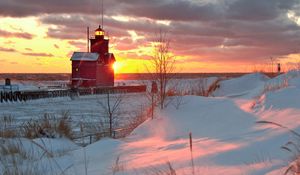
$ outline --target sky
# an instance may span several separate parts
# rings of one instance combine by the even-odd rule
[[[180,72],[233,72],[272,71],[271,64],[281,63],[286,70],[297,66],[300,61],[300,0],[150,0],[104,0],[104,29],[110,40],[110,52],[114,53],[117,60],[116,67],[116,73],[126,73],[145,72],[153,51],[153,42],[160,30],[165,31],[170,42],[170,51],[175,58],[176,69]],[[91,30],[95,30],[101,22],[101,0],[0,0],[0,73],[71,73],[70,57],[74,51],[86,51],[86,27],[89,26]]]

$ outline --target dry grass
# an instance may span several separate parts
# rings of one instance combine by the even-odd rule
[[[28,151],[24,149],[24,146],[20,140],[18,141],[14,140],[3,140],[4,143],[0,145],[0,157],[1,169],[3,173],[3,175],[38,175],[44,172],[40,169],[35,160],[34,153],[33,151]]]
[[[181,89],[175,86],[173,89],[169,89],[167,93],[168,101],[166,106],[168,106],[168,104],[170,104],[176,108],[174,109],[178,109],[183,105],[187,103],[183,100],[183,96],[188,95],[192,95],[208,97],[212,95],[213,92],[217,90],[220,86],[219,81],[220,83],[221,79],[218,79],[208,86],[207,80],[206,78],[202,78],[202,79],[197,80],[195,84],[195,82],[190,82],[189,87],[186,89]]]
[[[295,141],[290,141],[281,147],[284,151],[285,150],[292,155],[291,160],[291,162],[289,162],[286,170],[284,174],[285,175],[299,175],[300,173],[300,133],[294,130],[280,124],[274,122],[264,121],[259,121],[256,123],[261,124],[266,124],[276,126],[280,128],[284,129],[291,133],[296,138]]]
[[[16,132],[11,126],[15,125],[15,118],[13,116],[9,115],[5,115],[1,118],[0,119],[0,137],[5,138],[12,138],[17,136],[17,133]]]
[[[263,95],[267,93],[267,92],[271,92],[286,88],[289,86],[289,79],[290,78],[286,77],[284,79],[277,82],[273,82],[267,83],[265,84],[263,89],[261,93],[254,98],[252,103],[251,105],[251,109],[253,109],[259,104],[263,101],[262,100]]]
[[[13,130],[2,130],[0,133],[0,137],[5,138],[13,138],[17,136],[16,132]]]
[[[42,137],[54,138],[57,137],[63,137],[72,138],[72,134],[73,134],[71,127],[71,118],[68,112],[62,112],[59,116],[55,115],[46,113],[41,117],[38,119],[34,120],[32,119],[28,121],[21,123],[20,121],[16,121],[14,117],[8,115],[1,117],[0,122],[0,137],[5,138],[10,138],[23,137],[31,139]]]
[[[289,142],[284,146],[282,146],[282,150],[283,149],[287,151],[292,154],[292,162],[289,163],[288,167],[285,172],[284,174],[286,175],[290,174],[295,175],[299,175],[300,173],[300,151],[299,153],[300,146],[297,142],[297,144],[294,142]]]
[[[202,96],[206,97],[211,96],[212,93],[219,88],[220,88],[219,81],[220,83],[221,79],[218,79],[208,86],[208,83],[206,78],[202,78],[204,79],[200,79],[195,83],[191,83],[190,85],[190,89],[187,95],[193,95]]]
[[[204,96],[208,96],[207,91],[207,79],[200,79],[195,83],[190,83],[190,89],[189,94],[191,95]]]
[[[266,83],[263,90],[262,94],[267,93],[265,92],[270,92],[278,90],[285,88],[289,86],[289,83],[288,78],[284,78],[284,79],[277,83]]]
[[[64,137],[71,138],[73,134],[72,135],[72,130],[70,124],[71,118],[68,111],[62,113],[62,117],[59,119],[57,128],[57,132],[64,136]]]
[[[0,171],[5,175],[40,175],[45,173],[50,174],[62,174],[70,168],[68,166],[64,171],[55,159],[54,155],[51,151],[47,150],[44,141],[42,145],[35,142],[31,140],[15,139],[4,139],[0,141],[2,142],[0,145]],[[23,143],[26,142],[26,144]]]
[[[120,156],[118,156],[113,166],[112,167],[112,174],[114,175],[119,172],[121,172],[125,170],[125,166],[121,164],[120,163]]]
[[[144,170],[146,171],[142,174],[149,175],[175,175],[177,174],[176,171],[173,167],[173,166],[170,161],[167,161],[162,167],[158,168],[157,167],[149,168],[148,170]]]

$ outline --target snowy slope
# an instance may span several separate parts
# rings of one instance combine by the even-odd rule
[[[127,137],[119,140],[105,139],[99,141],[84,148],[75,146],[65,141],[65,145],[71,145],[65,156],[56,154],[55,160],[60,163],[61,169],[66,170],[65,174],[81,175],[87,173],[88,175],[109,174],[129,175],[134,174],[156,174],[170,170],[170,164],[177,174],[181,175],[192,174],[193,169],[191,158],[193,158],[195,174],[223,174],[238,175],[242,174],[257,175],[269,174],[270,175],[283,174],[292,157],[280,147],[287,142],[296,138],[288,130],[269,124],[257,124],[256,121],[268,121],[277,123],[300,133],[299,115],[300,111],[300,80],[297,71],[271,79],[261,74],[252,74],[229,80],[222,81],[219,88],[215,93],[215,97],[184,96],[182,104],[177,111],[172,105],[162,111],[156,109],[155,118],[148,120],[137,128]],[[191,156],[189,141],[189,133],[192,133],[193,152]],[[288,80],[288,86],[276,86],[286,79]],[[271,90],[266,90],[265,86],[271,84],[277,87]],[[58,144],[54,138],[53,147]],[[51,108],[56,108],[53,103]],[[58,152],[60,149],[52,149]]]
[[[239,105],[238,101],[252,101],[251,96],[245,94],[258,95],[263,91],[265,83],[269,80],[264,76],[257,73],[223,83],[217,93],[222,94],[229,97],[233,94],[243,94],[235,98],[208,98],[192,96],[183,97],[185,102],[178,110],[171,108],[157,113],[157,118],[148,121],[139,127],[128,137],[122,140],[115,150],[109,151],[120,156],[110,158],[108,162],[113,162],[119,157],[119,163],[123,168],[120,174],[131,174],[134,172],[140,174],[156,171],[168,169],[166,163],[168,160],[179,174],[190,174],[191,172],[188,133],[192,131],[193,137],[193,154],[196,168],[196,172],[203,174],[267,174],[282,173],[290,158],[280,147],[289,141],[291,135],[288,131],[269,125],[261,125],[254,123],[257,121],[266,120],[275,122],[279,122],[288,127],[298,130],[300,125],[295,114],[300,112],[299,104],[296,99],[299,95],[299,89],[293,88],[289,88],[267,93],[261,103],[259,110],[247,111]],[[107,164],[106,169],[99,168],[99,171],[111,172]],[[295,103],[287,103],[292,100]]]
[[[263,88],[265,84],[269,79],[268,77],[264,75],[259,73],[254,73],[256,74],[248,74],[241,77],[223,81],[220,84],[220,88],[216,90],[213,94],[213,96],[219,96],[234,97],[243,96],[252,97],[258,94]]]

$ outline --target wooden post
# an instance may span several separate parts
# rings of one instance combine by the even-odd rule
[[[192,133],[190,131],[189,136],[190,151],[192,152]]]
[[[89,27],[87,27],[87,52],[90,52],[89,44],[90,46],[89,39],[89,34],[90,36],[89,31]]]
[[[2,104],[3,100],[3,94],[4,93],[0,92],[0,101]]]
[[[192,134],[190,131],[189,136],[189,140],[190,150],[191,158],[192,170],[192,174],[194,175],[195,173],[194,164],[193,155],[193,151],[192,138]]]
[[[154,116],[154,95],[152,92],[151,97],[151,106],[152,104],[151,109],[151,116],[153,120]]]
[[[113,134],[113,138],[116,139],[116,131],[114,129]]]
[[[154,106],[155,108],[154,101],[154,96],[157,92],[158,91],[157,84],[155,81],[152,81],[151,88],[151,102],[152,108],[151,112],[152,118],[153,120],[154,114]]]

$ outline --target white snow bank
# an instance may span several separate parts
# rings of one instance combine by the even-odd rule
[[[221,98],[208,98],[193,96],[185,96],[184,99],[187,103],[178,110],[171,108],[163,112],[158,113],[159,116],[153,120],[149,120],[136,129],[132,134],[121,142],[114,142],[110,140],[99,141],[87,148],[87,159],[92,160],[91,167],[88,172],[93,175],[100,171],[108,174],[118,158],[120,166],[125,167],[119,174],[131,174],[135,172],[142,174],[149,170],[150,167],[155,167],[154,169],[164,168],[167,161],[171,162],[178,174],[183,174],[190,171],[189,134],[192,131],[193,139],[194,157],[198,171],[210,172],[208,170],[215,172],[227,172],[231,174],[240,174],[245,165],[237,162],[254,162],[255,156],[250,156],[257,151],[256,146],[261,145],[268,147],[270,143],[257,143],[262,136],[262,131],[254,129],[256,118],[252,115],[240,109],[234,102],[229,99]],[[280,147],[275,147],[282,143],[274,144],[273,150],[279,151]],[[94,164],[94,162],[99,162],[105,160],[99,165]],[[214,162],[218,162],[211,165],[207,162]],[[76,151],[76,154],[83,154]],[[239,155],[243,156],[236,159]],[[253,150],[248,152],[249,148]],[[82,167],[83,163],[78,165]]]
[[[196,174],[227,174],[234,175],[247,174],[251,175],[272,174],[282,174],[290,159],[289,155],[280,148],[291,139],[292,134],[286,129],[269,125],[260,125],[255,121],[266,121],[275,122],[300,132],[299,114],[300,110],[300,88],[299,78],[293,73],[282,75],[272,80],[261,74],[251,74],[241,77],[221,82],[221,87],[215,92],[214,96],[222,96],[208,98],[196,96],[184,96],[182,105],[177,110],[171,106],[162,111],[157,110],[155,118],[147,121],[134,130],[132,134],[121,140],[104,139],[86,147],[72,150],[65,156],[55,158],[57,162],[61,163],[63,168],[71,166],[65,174],[85,174],[85,169],[89,175],[110,174],[130,175],[135,174],[154,174],[169,169],[167,162],[170,162],[178,175],[192,174],[189,133],[192,132],[193,154]],[[252,99],[262,93],[267,83],[275,83],[280,82],[289,74],[289,85],[280,89],[269,91],[262,95],[255,109],[251,108]],[[96,99],[88,97],[76,102],[76,107],[80,106],[86,111]],[[62,100],[47,104],[52,108],[58,108],[54,105],[67,106],[74,103]],[[138,105],[140,98],[135,98],[131,96],[127,103]],[[58,143],[54,143],[53,147],[60,147]],[[30,105],[35,105],[42,102],[37,102]],[[7,105],[3,110],[11,106]],[[126,108],[132,108],[129,104]],[[66,146],[71,144],[64,142]],[[61,152],[55,148],[55,152]]]
[[[300,95],[300,89],[293,87],[290,87],[286,88],[272,92],[267,92],[264,97],[264,101],[263,104],[266,109],[272,108],[273,109],[282,109],[293,108],[300,109],[300,99],[299,101]]]
[[[289,81],[289,85],[292,86],[296,87],[296,88],[300,89],[300,78],[298,77],[296,78],[294,78]]]
[[[119,152],[119,148],[122,143],[122,141],[113,139],[103,139],[95,143],[84,148],[79,149],[73,152],[73,160],[74,168],[77,174],[85,174],[85,170],[87,167],[87,174],[90,175],[98,175],[99,173],[104,175],[107,174],[112,174],[112,169],[118,156],[120,156]]]
[[[256,74],[251,74],[245,75],[241,77],[223,81],[221,81],[220,86],[220,88],[216,90],[213,94],[215,96],[237,97],[238,96],[252,97],[259,94],[262,90],[265,84],[269,79],[267,76],[259,73],[254,73]]]
[[[209,98],[194,96],[185,96],[183,100],[184,100],[186,105],[184,105],[178,110],[174,110],[171,108],[164,112],[160,113],[161,117],[155,120],[155,122],[151,121],[135,130],[133,134],[138,134],[141,138],[149,136],[159,136],[164,138],[168,140],[171,140],[182,137],[187,137],[190,131],[197,137],[221,138],[234,136],[235,135],[239,135],[248,131],[251,127],[255,121],[254,117],[243,111],[230,100],[222,98]],[[207,123],[213,125],[213,127],[207,127]],[[234,127],[227,127],[229,126],[236,126]]]

